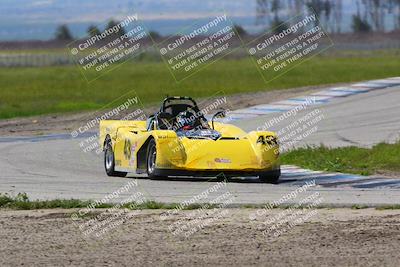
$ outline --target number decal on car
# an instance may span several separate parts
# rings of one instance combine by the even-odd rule
[[[125,139],[124,147],[124,151],[125,159],[129,160],[131,157],[131,143],[129,139]]]
[[[265,136],[261,135],[262,136],[259,136],[257,140],[257,144],[260,143],[263,145],[269,144],[267,145],[273,146],[278,144],[277,139],[276,137],[269,135]]]

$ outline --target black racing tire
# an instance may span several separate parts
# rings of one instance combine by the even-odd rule
[[[158,179],[161,177],[155,174],[157,170],[156,168],[156,164],[157,152],[156,143],[154,139],[151,139],[148,146],[147,150],[146,161],[146,170],[149,178],[152,179]]]
[[[127,172],[123,172],[115,171],[115,158],[113,150],[110,142],[107,142],[105,146],[104,155],[104,164],[105,170],[107,175],[111,177],[125,177],[127,174]]]
[[[281,175],[281,170],[279,169],[264,174],[259,176],[259,180],[264,183],[277,184]]]

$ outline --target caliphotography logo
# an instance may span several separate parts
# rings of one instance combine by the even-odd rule
[[[196,233],[211,227],[219,221],[226,219],[229,216],[230,210],[226,208],[233,203],[235,198],[233,194],[227,187],[227,181],[224,180],[213,185],[199,193],[194,195],[190,198],[178,204],[172,210],[168,210],[164,213],[160,214],[160,219],[164,221],[170,221],[171,218],[176,218],[167,228],[174,237],[183,237],[187,238]]]
[[[220,15],[215,16],[211,19],[206,21],[202,19],[191,25],[185,28],[176,35],[162,42],[157,44],[166,64],[177,82],[179,82],[193,75],[202,69],[233,52],[241,46],[240,38],[235,30],[233,23],[225,13]]]
[[[284,74],[291,69],[304,61],[321,53],[333,46],[333,41],[324,30],[320,22],[315,10],[311,8],[306,14],[301,14],[294,17],[285,22],[276,23],[276,28],[271,29],[271,31],[247,44],[249,53],[252,57],[262,76],[265,81],[269,82]]]
[[[90,82],[111,71],[121,64],[128,60],[138,56],[151,46],[148,41],[149,37],[145,28],[139,20],[138,14],[130,14],[125,17],[119,22],[110,21],[107,25],[104,23],[98,26],[94,26],[89,32],[89,36],[78,39],[68,44],[68,48],[77,65],[85,79]],[[105,28],[101,32],[99,28]]]
[[[83,120],[82,124],[75,126],[75,129],[70,133],[71,137],[79,141],[79,146],[83,153],[94,153],[98,155],[103,154],[103,147],[100,139],[99,130],[101,121],[110,121],[107,127],[111,129],[119,126],[118,120],[129,122],[127,121],[145,121],[147,118],[142,104],[135,91],[131,91],[115,100],[109,105],[111,107],[104,107],[100,110],[93,112]],[[117,105],[112,109],[111,105]]]

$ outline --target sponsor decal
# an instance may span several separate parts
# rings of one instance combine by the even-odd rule
[[[131,157],[131,141],[129,139],[125,139],[124,146],[124,155],[126,160],[129,160]]]
[[[215,162],[220,163],[231,163],[231,160],[226,158],[215,158]]]
[[[130,166],[134,165],[136,158],[136,149],[138,144],[137,143],[136,141],[131,147],[131,157],[129,163]]]

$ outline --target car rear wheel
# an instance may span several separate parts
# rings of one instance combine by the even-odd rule
[[[281,170],[279,169],[280,170],[275,170],[264,174],[259,176],[260,181],[264,183],[266,183],[277,184],[279,180],[281,174]]]
[[[105,170],[107,175],[113,177],[125,177],[127,174],[127,172],[121,172],[115,171],[115,159],[113,150],[111,145],[110,142],[107,142],[104,153],[104,162]]]
[[[154,139],[151,139],[149,143],[147,153],[147,161],[146,165],[147,167],[147,171],[148,177],[151,179],[155,179],[160,177],[155,174],[156,172],[156,165],[157,153],[156,144]]]

